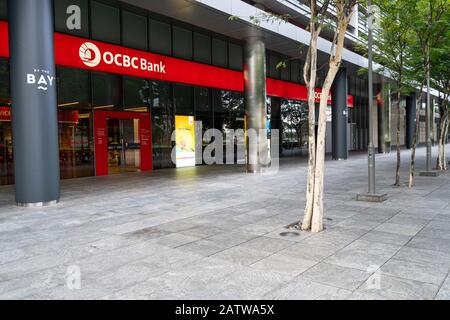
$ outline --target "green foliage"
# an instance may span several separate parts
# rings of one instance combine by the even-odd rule
[[[255,15],[251,15],[247,18],[253,23],[259,26],[262,22],[271,23],[271,24],[276,23],[280,24],[288,21],[292,17],[288,14],[276,14],[268,12],[260,12]],[[237,21],[242,17],[232,15],[232,16],[227,17],[229,21]]]
[[[281,60],[277,63],[276,68],[277,69],[283,69],[287,67],[287,60],[283,59],[284,60]]]
[[[442,69],[442,57],[438,58],[442,51],[449,47],[449,18],[450,0],[373,0],[374,4],[378,5],[383,13],[381,20],[381,30],[374,32],[374,61],[383,66],[377,72],[389,72],[396,84],[395,91],[407,95],[426,80],[427,67],[431,67],[430,71],[433,75],[433,68]],[[362,54],[367,56],[367,44],[359,44],[356,49]],[[431,64],[428,59],[428,52],[430,53]],[[441,59],[440,63],[432,61]]]

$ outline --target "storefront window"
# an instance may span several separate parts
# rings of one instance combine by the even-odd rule
[[[89,37],[89,19],[88,0],[58,0],[54,1],[55,21],[55,30],[59,32],[67,33],[83,37]],[[73,13],[67,13],[68,8],[73,5],[77,5],[80,9],[80,25],[72,25],[70,24],[76,22],[69,19],[69,23],[70,29],[68,26],[68,19]]]
[[[124,94],[123,111],[142,112],[148,112],[149,100],[149,81],[144,79],[125,77],[123,79]]]
[[[122,11],[122,42],[124,46],[143,50],[147,50],[148,48],[147,32],[148,28],[147,23],[147,17],[126,11]]]
[[[294,100],[281,99],[281,109],[282,131],[282,155],[286,156],[291,155],[298,155],[307,153],[308,143],[308,112],[307,103],[305,102]]]
[[[113,74],[104,73],[98,72],[92,72],[92,91],[93,105],[94,111],[99,110],[112,110],[121,111],[122,103],[122,97],[121,76]]]
[[[90,100],[90,94],[91,90],[90,81],[90,75],[88,71],[59,67],[57,70],[58,113],[59,143],[60,162],[61,178],[70,178],[88,176],[94,175],[94,152],[93,148],[92,111]]]
[[[120,44],[120,9],[94,1],[91,1],[91,15],[92,37],[95,41],[96,40],[104,41],[116,44]]]
[[[174,167],[171,157],[172,145],[171,136],[174,129],[174,115],[171,97],[171,84],[163,82],[152,81],[150,90],[151,96],[152,135],[153,163],[153,168],[156,169]]]
[[[238,92],[219,90],[213,89],[214,122],[214,127],[222,131],[226,131],[228,129],[244,129],[244,99],[242,94]]]
[[[11,123],[11,113],[9,79],[9,64],[7,59],[0,59],[0,184],[11,184],[14,182],[13,163],[12,128]]]
[[[178,115],[194,115],[193,98],[193,87],[186,85],[174,84],[173,87],[174,97],[174,101],[175,113]]]

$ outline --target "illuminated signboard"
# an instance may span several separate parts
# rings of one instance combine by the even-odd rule
[[[59,33],[55,33],[54,39],[55,47],[55,63],[58,65],[82,69],[99,71],[144,78],[202,86],[227,90],[243,92],[244,88],[244,81],[243,72],[218,67],[138,50]],[[305,86],[291,82],[267,78],[266,83],[266,91],[268,96],[279,97],[303,101],[307,101],[307,90]],[[0,20],[0,57],[9,57],[8,38],[8,23]],[[320,102],[321,89],[317,88],[315,92],[315,101]],[[349,95],[348,106],[352,107],[353,98]],[[330,106],[332,97],[328,95],[328,103]]]
[[[175,120],[176,158],[176,167],[182,167],[195,166],[195,135],[194,116],[188,116],[176,115]]]

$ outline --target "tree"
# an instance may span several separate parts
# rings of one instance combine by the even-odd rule
[[[361,0],[310,0],[308,2],[310,10],[310,20],[308,26],[311,36],[303,71],[304,80],[306,84],[308,93],[308,149],[309,153],[307,189],[306,194],[306,204],[301,229],[316,232],[323,230],[323,197],[326,123],[327,114],[326,114],[328,98],[333,82],[341,64],[346,31],[356,7]],[[322,89],[319,106],[319,116],[317,138],[315,132],[315,88],[317,80],[317,44],[320,33],[326,27],[335,30],[330,50],[330,57],[328,63],[328,69]],[[262,21],[272,22],[277,21],[285,21],[289,20],[289,15],[276,15],[268,13],[262,13],[248,18],[257,25]],[[327,10],[331,7],[335,8],[334,15]],[[237,20],[237,16],[231,16],[229,20]]]
[[[437,170],[447,170],[447,163],[446,159],[445,146],[447,140],[450,118],[449,120],[450,106],[449,102],[450,96],[450,68],[449,64],[450,58],[450,20],[447,12],[446,19],[446,24],[447,26],[444,39],[446,39],[440,45],[432,51],[430,56],[431,60],[431,70],[430,68],[432,86],[439,91],[439,106],[441,122],[438,145]]]
[[[316,0],[310,0],[310,4],[311,18],[310,19],[309,30],[311,34],[310,45],[304,67],[304,76],[308,91],[309,123],[309,149],[308,178],[306,196],[306,203],[303,220],[301,227],[302,230],[310,230],[313,232],[319,232],[323,230],[323,201],[325,157],[326,111],[328,98],[333,82],[341,64],[345,37],[346,32],[355,8],[359,1],[353,0],[342,0],[324,1],[319,8]],[[323,84],[319,107],[319,114],[317,138],[315,136],[315,111],[314,89],[317,73],[317,39],[326,22],[333,22],[329,24],[334,30],[334,35],[330,51],[330,56],[328,64],[328,71]],[[335,16],[329,17],[327,11],[328,5],[332,5],[335,9]]]
[[[409,13],[410,17],[414,17],[415,22],[411,26],[415,36],[415,40],[411,47],[412,60],[414,67],[416,78],[417,83],[421,83],[418,96],[417,94],[415,123],[409,173],[409,180],[408,185],[410,189],[414,184],[414,174],[416,147],[419,133],[420,115],[420,102],[422,98],[426,79],[431,67],[430,58],[431,54],[440,43],[447,40],[445,31],[448,30],[448,11],[450,7],[448,0],[417,0],[412,1]],[[445,123],[445,112],[444,115],[444,125]]]
[[[374,35],[374,60],[382,66],[376,71],[379,73],[387,73],[394,80],[394,88],[393,93],[397,95],[396,108],[398,113],[396,125],[396,149],[397,157],[395,175],[395,186],[400,186],[400,165],[401,161],[400,150],[400,126],[401,100],[402,96],[410,94],[411,90],[412,65],[411,48],[414,41],[414,33],[411,26],[416,22],[410,13],[411,7],[416,0],[378,0],[373,2],[380,7],[382,13],[381,20],[381,30]]]

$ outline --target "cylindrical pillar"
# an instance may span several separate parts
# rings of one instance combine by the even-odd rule
[[[332,158],[336,160],[347,159],[348,152],[347,147],[347,119],[348,115],[347,104],[347,73],[346,68],[340,68],[335,78],[332,89]]]
[[[13,139],[15,183],[16,201],[18,205],[27,206],[39,206],[53,204],[59,200],[59,162],[57,116],[56,86],[53,35],[54,35],[53,8],[51,0],[13,0],[8,2],[10,61]]]
[[[264,38],[260,36],[251,36],[246,39],[244,58],[244,99],[246,115],[247,147],[247,172],[259,172],[268,161],[268,148],[266,130],[266,76],[265,47]]]
[[[405,130],[405,145],[407,149],[411,149],[413,144],[415,125],[416,107],[417,109],[416,102],[416,95],[417,94],[413,93],[412,94],[406,97],[406,107]]]

